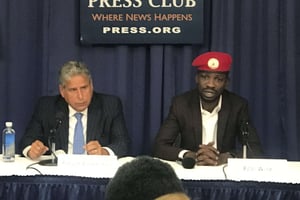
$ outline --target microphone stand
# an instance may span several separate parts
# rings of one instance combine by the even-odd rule
[[[45,166],[57,166],[57,157],[54,152],[55,152],[55,137],[56,129],[51,129],[50,131],[50,135],[48,139],[48,144],[50,148],[51,156],[53,158],[45,160],[41,160],[38,164]]]
[[[47,160],[42,160],[38,163],[41,165],[48,166],[57,166],[57,156],[55,154],[55,142],[56,132],[61,125],[62,124],[62,120],[64,116],[64,113],[62,112],[57,112],[55,116],[56,120],[56,124],[54,128],[51,129],[49,134],[48,141],[49,150],[50,150],[52,158]]]
[[[246,159],[247,157],[247,147],[244,143],[243,148],[243,158]]]
[[[242,135],[243,151],[243,158],[246,159],[247,157],[247,146],[249,133],[248,122],[244,122],[243,124],[242,122],[241,133],[242,131]]]

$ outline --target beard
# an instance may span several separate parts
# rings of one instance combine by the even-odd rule
[[[208,103],[212,103],[213,102],[218,101],[221,94],[221,93],[218,92],[218,91],[211,89],[204,89],[200,91],[200,95],[202,102]]]

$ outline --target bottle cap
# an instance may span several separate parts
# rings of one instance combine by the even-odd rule
[[[14,122],[5,122],[5,126],[8,127],[12,127],[13,123]]]

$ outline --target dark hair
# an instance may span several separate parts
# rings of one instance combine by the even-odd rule
[[[181,183],[172,167],[168,164],[157,159],[147,156],[141,156],[136,158],[132,161],[124,164],[118,169],[115,175],[110,181],[106,189],[105,200],[137,200],[141,199],[146,200],[154,199],[161,196],[166,194],[177,193],[185,193]]]

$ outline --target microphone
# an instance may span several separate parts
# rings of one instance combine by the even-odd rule
[[[61,125],[63,121],[64,113],[62,112],[57,112],[55,116],[55,119],[56,123],[54,127],[55,128],[50,129],[50,133],[48,139],[48,145],[53,159],[41,160],[38,164],[45,166],[57,166],[57,157],[55,153],[55,136],[56,132]]]
[[[190,157],[187,157],[187,156],[183,158],[181,162],[182,162],[182,166],[187,169],[191,169],[194,168],[196,161],[194,158]]]
[[[183,166],[183,168],[190,169],[194,168],[194,167],[196,163],[195,155],[186,153],[185,154],[181,160],[181,158],[178,160],[177,161],[179,164]]]
[[[243,158],[247,158],[247,146],[248,142],[249,130],[249,125],[248,121],[244,120],[243,120],[241,124],[241,132],[242,136],[243,152]]]

